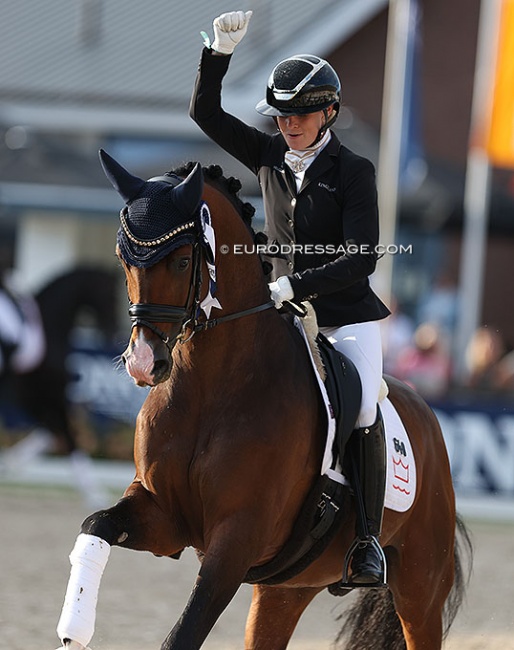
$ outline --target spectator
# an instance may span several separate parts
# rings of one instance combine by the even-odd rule
[[[440,327],[434,323],[427,322],[419,325],[415,331],[413,339],[413,345],[400,354],[393,370],[393,374],[413,387],[427,400],[442,398],[448,390],[451,376],[451,362],[446,343]]]
[[[430,322],[435,324],[451,339],[455,328],[458,309],[458,288],[448,273],[441,273],[430,290],[422,298],[419,304],[417,317],[419,323],[423,323]]]
[[[502,337],[498,330],[487,326],[482,326],[476,330],[467,347],[465,359],[466,364],[467,376],[465,382],[465,386],[481,393],[489,393],[498,390],[500,383],[499,363],[505,353],[505,345]]]

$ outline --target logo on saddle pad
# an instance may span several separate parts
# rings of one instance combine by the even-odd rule
[[[399,481],[409,484],[409,464],[404,465],[400,457],[397,461],[393,456],[394,473],[394,477],[395,481]],[[393,484],[393,488],[402,490],[402,488]]]

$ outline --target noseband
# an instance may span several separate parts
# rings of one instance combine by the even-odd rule
[[[210,329],[222,323],[266,310],[274,307],[274,301],[270,301],[254,307],[217,318],[200,321],[199,317],[200,293],[202,284],[201,263],[202,257],[198,240],[193,247],[193,271],[187,299],[184,307],[149,303],[142,303],[132,304],[128,311],[132,324],[132,328],[139,326],[145,326],[153,332],[171,349],[176,341],[184,343],[190,340],[197,332]],[[171,341],[168,335],[155,325],[156,322],[173,323],[181,323],[180,333]],[[191,333],[186,337],[186,331],[189,327]]]
[[[139,326],[145,326],[157,335],[166,345],[170,347],[170,337],[153,323],[181,323],[180,333],[174,338],[173,343],[177,340],[183,342],[191,338],[194,332],[186,340],[184,331],[190,324],[195,322],[200,302],[200,295],[202,283],[200,246],[198,240],[193,244],[193,270],[186,301],[184,307],[149,303],[143,303],[131,304],[128,311],[132,324],[132,328]]]

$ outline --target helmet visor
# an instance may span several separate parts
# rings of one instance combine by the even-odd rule
[[[273,106],[268,103],[266,99],[261,100],[256,106],[257,112],[263,115],[276,117],[277,116],[282,116],[299,115],[313,113],[327,108],[335,103],[339,100],[337,93],[329,91],[314,91],[300,96],[293,100],[288,102],[286,106]]]

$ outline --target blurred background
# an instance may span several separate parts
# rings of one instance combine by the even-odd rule
[[[514,255],[514,25],[512,0],[241,0],[235,7],[219,0],[184,3],[171,0],[3,0],[0,33],[0,262],[6,298],[0,305],[4,315],[0,384],[0,443],[9,450],[37,427],[38,434],[9,460],[4,454],[4,469],[43,450],[66,455],[80,450],[101,459],[130,460],[134,419],[145,396],[113,361],[122,352],[129,335],[124,279],[114,254],[120,199],[107,182],[97,158],[101,146],[138,176],[151,177],[189,160],[218,164],[242,181],[244,197],[257,207],[257,228],[263,219],[258,183],[248,171],[211,143],[188,117],[188,106],[202,45],[201,29],[212,35],[212,21],[220,12],[237,9],[254,11],[248,34],[238,49],[224,84],[225,109],[262,129],[273,130],[273,122],[258,115],[253,108],[263,95],[269,72],[279,60],[295,53],[312,52],[329,60],[342,79],[343,105],[335,130],[344,144],[375,162],[379,189],[383,245],[404,246],[386,253],[373,280],[394,313],[384,324],[385,370],[409,382],[426,397],[439,415],[449,448],[456,485],[460,495],[491,495],[509,505],[514,495],[514,323],[510,284]],[[48,421],[49,406],[33,408],[18,393],[19,376],[34,374],[45,353],[17,365],[22,328],[7,323],[29,321],[37,306],[44,324],[47,357],[58,327],[48,319],[69,307],[69,322],[56,336],[66,347],[66,398],[71,404],[73,434],[61,433],[52,442],[44,431],[70,425]],[[114,290],[102,305],[90,299],[82,285],[59,283],[79,270],[88,273],[97,294],[113,280]],[[48,369],[40,384],[31,383],[25,393],[42,395],[49,382]],[[14,299],[18,313],[8,318],[9,298]]]

